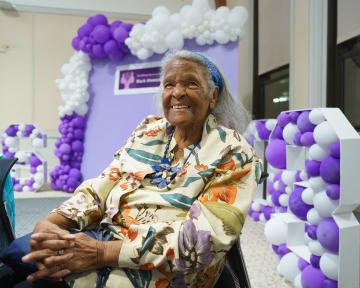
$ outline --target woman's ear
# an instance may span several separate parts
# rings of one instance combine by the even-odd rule
[[[215,87],[215,88],[211,96],[210,102],[209,105],[210,109],[213,110],[215,109],[217,100],[218,98],[218,87]]]

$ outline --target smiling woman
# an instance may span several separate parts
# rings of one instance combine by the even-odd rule
[[[32,269],[23,272],[30,282],[45,278],[53,280],[63,279],[74,287],[108,287],[214,287],[224,266],[227,253],[238,238],[261,172],[261,164],[251,147],[239,133],[246,124],[247,113],[240,104],[236,104],[228,90],[224,79],[218,68],[204,55],[187,51],[180,51],[166,57],[162,66],[162,102],[164,116],[151,116],[145,119],[132,134],[124,147],[115,153],[113,161],[98,178],[87,180],[77,188],[73,197],[66,201],[36,225],[33,234],[25,237],[25,241],[30,241],[30,251],[23,246],[24,262],[33,264]],[[9,248],[14,250],[24,238],[19,238]],[[12,256],[5,253],[5,259]]]

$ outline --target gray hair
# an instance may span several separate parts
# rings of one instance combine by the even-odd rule
[[[232,95],[225,80],[222,72],[208,56],[206,56],[216,67],[220,73],[221,78],[223,83],[223,87],[221,92],[218,96],[216,103],[216,106],[212,112],[220,124],[235,130],[240,133],[244,132],[251,118],[248,112],[240,101],[236,101]],[[208,67],[204,64],[203,60],[199,54],[185,50],[181,50],[179,51],[167,53],[163,59],[161,65],[161,77],[160,92],[163,92],[163,80],[165,67],[171,62],[176,59],[185,59],[199,64],[203,69],[205,75],[207,76],[209,92],[209,97],[216,87]],[[161,98],[160,97],[159,108],[161,107]]]

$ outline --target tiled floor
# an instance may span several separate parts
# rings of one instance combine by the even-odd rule
[[[272,250],[270,245],[266,240],[264,234],[264,224],[253,221],[249,216],[245,223],[240,240],[243,253],[252,288],[286,288],[293,287],[293,285],[280,276],[276,271],[277,263],[277,257]]]

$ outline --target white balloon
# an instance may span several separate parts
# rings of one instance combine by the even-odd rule
[[[260,213],[259,216],[259,221],[262,223],[266,223],[267,220],[266,219],[263,213]]]
[[[304,241],[307,246],[308,244],[309,243],[313,240],[308,236],[308,234],[307,233],[304,233]]]
[[[225,19],[229,16],[230,12],[230,9],[226,6],[222,6],[215,10],[216,17],[222,18]]]
[[[265,126],[268,130],[272,131],[275,127],[277,123],[277,120],[275,119],[270,119],[265,122]]]
[[[287,207],[288,206],[289,196],[290,195],[285,194],[281,194],[279,197],[279,202],[283,207]]]
[[[204,15],[204,19],[211,20],[213,17],[214,19],[215,13],[215,11],[213,10],[210,10],[206,11]]]
[[[278,190],[280,186],[280,182],[278,180],[274,182],[273,186],[275,190]]]
[[[202,20],[202,15],[201,11],[200,11],[194,7],[191,7],[186,13],[184,16],[184,20],[188,23],[194,25],[198,25]]]
[[[251,205],[252,210],[258,212],[260,211],[260,207],[261,208],[259,203],[254,201]]]
[[[232,9],[229,16],[230,17],[238,18],[240,22],[239,22],[235,24],[240,24],[235,26],[233,27],[239,27],[243,26],[246,21],[247,21],[248,17],[248,10],[241,6],[237,6]]]
[[[152,17],[155,18],[159,15],[163,15],[170,16],[171,12],[170,11],[167,7],[163,6],[157,6],[157,7],[153,9],[152,13]]]
[[[18,131],[16,134],[17,137],[21,138],[22,136],[22,131]]]
[[[320,216],[315,208],[311,208],[308,212],[307,215],[307,219],[310,224],[314,225],[318,225],[322,219],[321,216]]]
[[[19,182],[21,185],[25,185],[26,181],[26,179],[20,179]]]
[[[309,156],[311,160],[322,161],[328,154],[328,150],[325,148],[317,144],[314,144],[310,147],[309,152]]]
[[[20,162],[27,162],[28,160],[28,154],[24,151],[19,151],[15,153],[15,157],[19,159],[17,160]]]
[[[179,28],[181,25],[182,19],[179,13],[175,13],[170,16],[170,21],[174,27],[175,28]]]
[[[10,147],[16,147],[18,144],[18,139],[14,137],[6,137],[4,140],[5,144]]]
[[[333,212],[338,206],[339,202],[338,200],[334,200],[328,197],[325,191],[321,191],[317,193],[316,194],[314,198],[314,207],[318,212],[320,216],[324,218],[331,217]]]
[[[323,178],[319,176],[317,177],[310,177],[308,181],[310,187],[314,192],[318,192],[325,189],[325,188],[328,184],[322,179]]]
[[[43,185],[44,179],[44,174],[42,173],[36,173],[34,176],[34,181],[37,183],[41,185],[42,183]]]
[[[196,40],[196,43],[200,46],[202,46],[206,44],[206,41],[203,36],[199,35],[201,36],[196,37],[195,42]]]
[[[32,185],[35,190],[37,190],[41,188],[41,185],[35,182],[34,181],[33,185]]]
[[[308,244],[307,244],[312,254],[313,254],[317,256],[321,256],[325,253],[325,249],[323,247],[320,243],[320,242],[316,240],[312,240],[311,242],[310,240]]]
[[[39,165],[36,167],[36,171],[39,172],[43,172],[44,170],[44,166],[43,165]]]
[[[301,197],[304,203],[311,205],[313,204],[313,200],[315,193],[312,188],[309,187],[304,190],[303,191],[301,195]]]
[[[295,178],[297,171],[286,170],[282,173],[281,177],[282,181],[287,185],[291,185],[295,182]]]
[[[307,172],[303,170],[302,172],[301,170],[299,177],[300,175],[300,178],[304,181],[308,180],[308,176]]]
[[[151,56],[151,53],[149,49],[145,48],[142,48],[137,51],[137,56],[140,60],[144,60]]]
[[[289,196],[291,194],[293,190],[291,186],[287,186],[285,189],[285,191]]]
[[[44,147],[44,141],[42,139],[36,138],[32,140],[32,146],[36,148],[40,148]]]
[[[295,277],[294,282],[294,284],[295,288],[303,288],[301,280],[301,273],[300,273]]]
[[[339,269],[338,260],[338,255],[337,255],[330,253],[325,253],[321,256],[320,261],[320,268],[324,275],[333,280],[338,280],[338,273]]]
[[[182,35],[180,31],[178,30],[173,30],[166,36],[165,41],[166,45],[171,49],[178,50],[182,48],[184,44],[184,40]]]
[[[230,39],[229,40],[229,35],[222,30],[217,30],[215,33],[214,37],[216,41],[220,44],[224,44],[228,43]]]
[[[320,110],[321,109],[315,109],[311,111],[310,110],[309,117],[310,122],[316,125],[320,124],[321,122],[325,121],[325,117],[324,116]]]
[[[267,240],[267,241],[274,245],[279,245],[285,243],[286,243],[288,230],[287,225],[278,217],[273,217],[265,224],[264,233]]]
[[[179,12],[182,18],[186,18],[184,17],[188,14],[192,7],[190,6],[192,5],[187,5],[183,6],[180,10],[180,12]]]
[[[289,144],[293,145],[294,143],[294,137],[295,135],[299,130],[296,124],[290,123],[289,123],[284,127],[283,132],[283,137],[285,141]]]
[[[151,46],[153,47],[151,47],[154,52],[158,54],[162,54],[169,48],[167,48],[165,43],[162,41],[158,41]]]
[[[156,29],[161,32],[166,33],[172,29],[169,15],[159,14],[157,16],[153,18],[153,24]]]
[[[328,121],[324,121],[316,126],[313,133],[314,139],[316,143],[322,146],[327,147],[331,144],[336,142],[339,140],[334,129],[330,124]]]
[[[291,252],[288,253],[282,257],[279,263],[279,272],[283,277],[289,281],[293,282],[294,281],[296,276],[301,272],[299,268],[298,267],[298,263],[299,257],[295,254]]]
[[[9,147],[8,150],[9,152],[14,153],[15,153],[17,149],[13,148],[14,147]]]
[[[21,124],[18,125],[18,130],[22,132],[25,130],[26,126],[27,125]]]
[[[25,192],[30,192],[30,187],[26,185],[22,187],[22,191]]]

